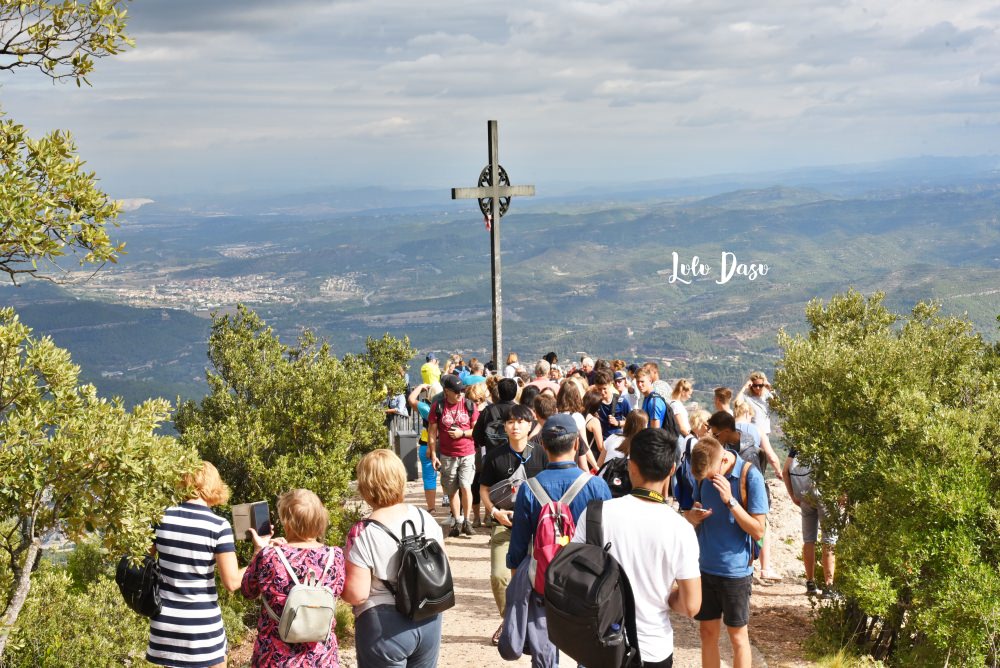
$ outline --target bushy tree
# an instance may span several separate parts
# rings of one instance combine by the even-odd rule
[[[59,532],[75,539],[92,534],[99,535],[104,547],[114,554],[142,554],[152,542],[152,525],[177,497],[176,487],[182,475],[198,467],[197,452],[156,431],[170,416],[170,403],[161,399],[147,401],[128,412],[119,400],[100,399],[92,385],[79,385],[79,368],[72,364],[68,351],[58,348],[49,337],[35,339],[10,308],[0,309],[0,553],[13,577],[0,625],[0,659],[8,636],[27,597],[31,584],[30,575],[42,556],[42,538]]]
[[[11,637],[4,665],[10,668],[100,668],[141,664],[148,638],[148,621],[127,608],[112,578],[101,577],[78,587],[66,570],[44,564],[34,575],[36,582]]]
[[[39,139],[31,139],[23,126],[9,119],[0,119],[0,270],[16,282],[19,275],[37,275],[40,261],[51,263],[68,254],[77,255],[81,264],[115,261],[124,246],[110,241],[106,228],[119,214],[119,205],[98,189],[95,175],[82,169],[84,164],[75,154],[76,148],[68,132],[56,130]],[[55,81],[70,80],[85,84],[97,58],[115,54],[132,43],[125,33],[126,13],[123,0],[104,0],[48,2],[40,0],[0,0],[0,70],[34,69]]]
[[[234,315],[215,316],[209,341],[211,368],[207,374],[210,393],[198,403],[189,401],[179,408],[175,423],[183,442],[198,449],[202,456],[215,464],[233,491],[232,503],[267,500],[273,504],[277,495],[291,488],[302,487],[316,492],[335,516],[339,513],[358,456],[385,443],[382,403],[388,391],[400,391],[402,379],[398,371],[413,354],[408,343],[387,337],[369,340],[367,354],[336,357],[328,345],[306,330],[293,347],[286,346],[256,313],[241,305]]]
[[[802,336],[779,335],[783,353],[774,380],[781,393],[776,405],[788,441],[812,462],[819,488],[830,507],[846,497],[838,547],[838,585],[866,614],[880,616],[897,634],[895,660],[902,665],[997,665],[1000,640],[1000,508],[995,501],[1000,493],[1000,419],[1000,380],[996,350],[985,344],[964,319],[942,317],[934,304],[919,303],[907,318],[886,310],[880,293],[867,298],[853,290],[828,301],[812,301],[805,312],[812,331]]]

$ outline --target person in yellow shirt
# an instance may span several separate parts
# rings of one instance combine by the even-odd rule
[[[430,386],[438,392],[440,392],[440,380],[442,373],[439,361],[434,353],[432,352],[427,354],[425,358],[426,362],[421,368],[421,375],[423,383]]]

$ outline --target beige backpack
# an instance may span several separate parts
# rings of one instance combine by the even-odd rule
[[[321,584],[325,578],[334,560],[335,548],[330,548],[322,574],[317,579],[312,569],[307,569],[306,575],[301,583],[280,548],[274,547],[277,554],[294,584],[289,592],[280,618],[276,615],[262,595],[262,602],[267,612],[278,624],[278,633],[281,640],[288,643],[326,642],[331,634],[335,616],[335,596],[329,588]]]

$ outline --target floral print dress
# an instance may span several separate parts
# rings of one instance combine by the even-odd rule
[[[258,553],[251,561],[243,577],[241,589],[243,595],[248,598],[263,596],[273,611],[280,617],[289,591],[293,585],[287,571],[274,551],[281,549],[301,582],[308,568],[318,577],[322,572],[330,551],[335,553],[326,576],[320,584],[329,587],[335,596],[339,597],[343,591],[345,580],[345,563],[343,551],[338,547],[299,548],[288,546],[266,548]],[[278,622],[273,619],[262,606],[258,621],[258,635],[254,646],[252,665],[259,666],[289,668],[339,668],[338,644],[335,633],[331,633],[326,643],[310,643],[288,644],[281,640],[278,633]]]

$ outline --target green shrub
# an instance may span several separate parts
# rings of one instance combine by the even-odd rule
[[[1000,358],[996,348],[987,345],[966,320],[941,317],[933,304],[918,304],[907,318],[888,312],[879,293],[868,299],[852,290],[825,303],[815,300],[806,309],[811,331],[804,336],[779,336],[784,353],[774,379],[779,391],[776,405],[788,442],[812,463],[817,485],[830,508],[845,500],[837,549],[837,585],[866,615],[879,617],[896,637],[894,665],[997,666],[1000,641],[1000,515],[995,500],[1000,492],[1000,471],[995,464],[1000,454]]]
[[[10,668],[105,668],[109,666],[143,665],[148,636],[148,621],[127,608],[114,581],[105,577],[98,578],[80,591],[75,590],[73,579],[67,570],[44,564],[33,576],[33,587],[12,633],[5,657],[5,667]]]
[[[113,578],[115,564],[113,564],[108,554],[97,542],[89,540],[77,544],[67,557],[66,568],[73,582],[74,590],[83,591],[90,584],[101,578]]]

